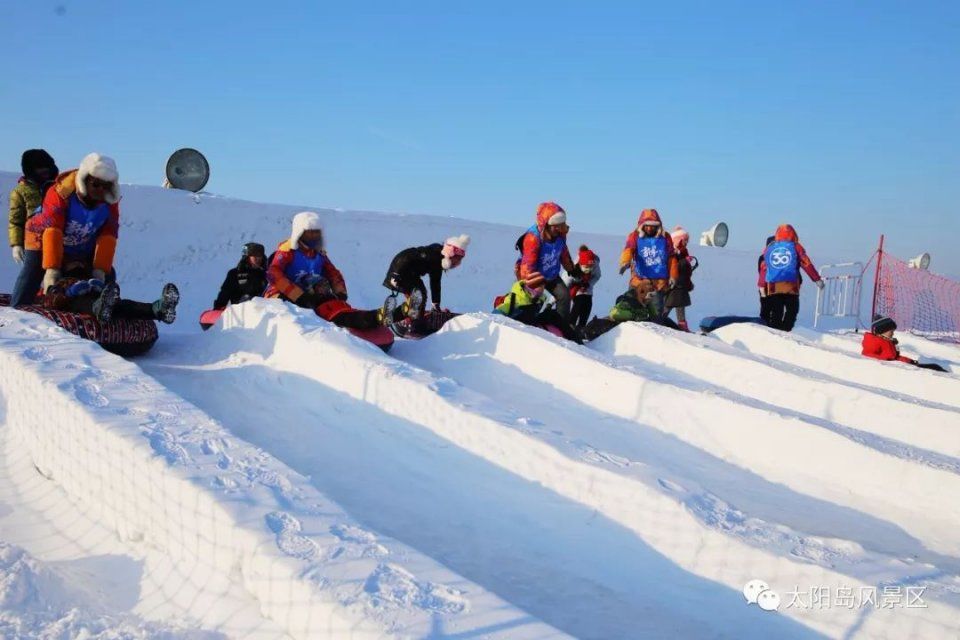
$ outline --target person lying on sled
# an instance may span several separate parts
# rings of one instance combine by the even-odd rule
[[[61,311],[93,315],[102,325],[117,319],[141,319],[158,320],[170,325],[176,320],[176,311],[180,296],[177,287],[172,283],[168,283],[163,286],[160,297],[152,303],[140,302],[120,298],[120,286],[115,281],[105,282],[100,278],[92,275],[90,266],[83,262],[73,262],[65,265],[61,277],[42,295],[42,303],[45,308]]]
[[[314,212],[305,211],[294,215],[290,237],[279,244],[266,273],[268,285],[263,297],[283,299],[303,308],[309,308],[322,318],[344,328],[371,329],[381,324],[380,310],[363,311],[352,308],[347,302],[348,295],[343,276],[327,255],[324,247],[322,227],[319,215]]]
[[[894,320],[886,316],[878,315],[873,321],[870,332],[864,334],[862,342],[862,355],[884,361],[899,361],[925,369],[941,372],[947,372],[943,367],[935,363],[921,363],[917,360],[901,355],[898,346],[898,340],[893,336],[897,326]]]

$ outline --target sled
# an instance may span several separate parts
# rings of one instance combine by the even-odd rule
[[[423,317],[407,322],[396,322],[388,323],[388,327],[395,336],[407,339],[418,340],[433,334],[440,330],[446,322],[460,314],[448,311],[436,311],[430,310],[424,312]]]
[[[346,328],[346,330],[355,336],[371,343],[383,350],[384,352],[388,352],[392,346],[394,341],[394,334],[386,327],[375,327],[371,329],[364,329]],[[211,327],[218,321],[224,310],[220,309],[210,309],[201,313],[200,318],[200,325],[203,330],[207,330]]]
[[[699,326],[701,333],[707,334],[715,330],[731,324],[751,323],[756,324],[765,325],[764,321],[758,317],[734,316],[710,316],[702,319]]]
[[[79,337],[97,343],[105,350],[123,357],[128,357],[141,355],[149,351],[158,339],[158,331],[155,321],[147,319],[114,319],[107,323],[101,323],[91,315],[45,308],[40,304],[18,306],[18,310],[37,314],[53,322],[58,326]],[[0,306],[9,306],[10,296],[6,294],[0,294]]]

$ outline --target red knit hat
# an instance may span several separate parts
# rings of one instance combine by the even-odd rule
[[[581,245],[579,249],[578,262],[581,266],[590,265],[596,262],[597,258],[596,254],[589,249],[586,245]]]

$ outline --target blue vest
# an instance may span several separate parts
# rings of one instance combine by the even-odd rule
[[[303,290],[310,290],[325,277],[323,274],[323,269],[325,262],[325,258],[323,254],[319,252],[312,258],[308,257],[303,251],[298,248],[293,251],[293,259],[284,271],[285,276],[291,281]]]
[[[640,279],[668,279],[667,250],[667,241],[665,237],[637,237],[636,250],[633,263],[634,267],[634,274]]]
[[[101,229],[107,221],[110,215],[110,205],[105,203],[99,205],[90,210],[85,207],[74,193],[69,200],[65,220],[63,247],[66,256],[80,258],[91,258],[94,251],[96,240]]]
[[[799,259],[796,244],[792,241],[784,240],[772,243],[765,252],[766,273],[765,278],[766,283],[789,282],[796,282],[799,278]]]
[[[536,225],[532,225],[527,232],[533,234],[540,238],[540,245],[538,258],[536,264],[536,270],[543,275],[545,279],[550,280],[558,278],[560,274],[561,264],[561,257],[566,246],[566,238],[562,235],[550,242],[545,241]]]

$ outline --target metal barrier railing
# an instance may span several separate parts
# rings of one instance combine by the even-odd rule
[[[845,318],[854,319],[858,329],[864,326],[860,318],[862,282],[864,267],[862,262],[851,262],[826,265],[822,266],[820,273],[825,285],[822,289],[818,290],[814,322],[814,327],[818,329],[822,318]]]

